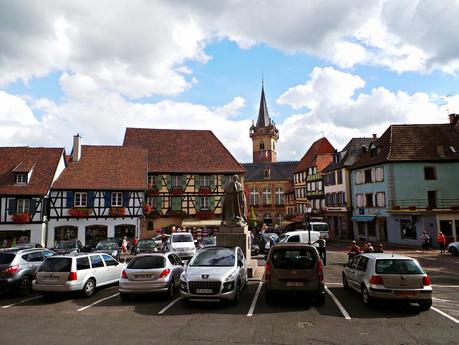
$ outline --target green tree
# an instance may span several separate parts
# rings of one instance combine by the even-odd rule
[[[255,212],[253,207],[251,207],[251,209],[248,221],[249,221],[249,227],[251,230],[255,230],[257,227],[257,220]]]

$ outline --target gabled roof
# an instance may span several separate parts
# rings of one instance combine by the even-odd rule
[[[264,90],[264,89],[263,85],[262,87],[259,110],[258,117],[256,125],[256,127],[266,127],[270,125],[271,121],[269,117],[266,102]]]
[[[317,170],[321,171],[324,168],[331,162],[333,153],[336,152],[334,148],[328,140],[328,139],[324,137],[319,139],[312,144],[306,153],[301,160],[294,172],[295,173],[303,172],[309,168],[316,166],[318,160],[322,168]],[[318,159],[317,161],[318,156],[322,156]],[[328,161],[325,165],[325,163],[328,159]],[[324,158],[329,157],[331,158]]]
[[[379,164],[390,161],[459,161],[459,132],[450,124],[412,124],[408,125],[391,125],[378,140],[372,142],[376,147],[376,154],[372,154],[370,149],[362,155],[359,161],[352,165],[352,169]]]
[[[46,195],[49,190],[59,163],[64,153],[64,148],[50,148],[14,147],[0,147],[0,195]],[[33,171],[30,177],[29,183],[24,185],[19,185],[15,184],[15,177],[16,173],[29,173],[33,166]]]
[[[116,146],[102,146],[82,145],[81,157],[78,162],[69,161],[67,167],[53,184],[51,189],[95,190],[142,190],[146,189],[147,179],[147,150],[139,148]]]
[[[333,161],[322,171],[326,172],[334,170],[339,169],[353,165],[357,161],[358,161],[363,151],[362,147],[368,148],[371,142],[376,140],[376,138],[361,138],[352,138],[342,150],[336,154],[339,158],[338,162]]]
[[[275,162],[253,163],[242,163],[243,167],[247,170],[245,177],[245,181],[265,180],[264,175],[264,169],[270,169],[270,176],[269,180],[290,180],[293,176],[293,172],[299,162],[297,161],[290,161],[288,162]]]
[[[181,130],[159,129],[127,128],[125,134],[123,146],[128,147],[139,147],[148,149],[148,171],[158,173],[245,173],[245,169],[237,161],[213,133],[212,131],[206,130]]]

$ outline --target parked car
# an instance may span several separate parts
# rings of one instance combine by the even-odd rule
[[[181,294],[185,303],[191,300],[198,301],[206,300],[221,301],[231,301],[234,305],[238,303],[242,289],[246,287],[248,283],[247,268],[245,258],[241,248],[237,247],[228,248],[215,246],[204,248],[197,253],[189,262],[181,276],[180,285]]]
[[[275,245],[270,249],[265,267],[265,295],[268,303],[272,302],[274,294],[283,294],[287,295],[294,294],[304,294],[313,296],[318,300],[318,304],[321,305],[325,303],[325,291],[323,267],[316,248],[314,246],[302,243],[285,243]]]
[[[118,261],[119,261],[121,252],[121,249],[118,244],[116,240],[104,240],[97,243],[97,244],[94,251],[96,253],[104,253],[110,255]]]
[[[216,236],[207,236],[209,237],[204,237],[200,246],[200,248],[204,248],[214,246],[216,246]]]
[[[158,252],[159,250],[159,248],[154,240],[139,240],[135,249],[135,253],[136,255],[142,253],[151,253]]]
[[[14,247],[12,248],[25,249],[31,249],[38,248],[42,248],[44,247],[40,244],[36,243],[20,243],[22,244],[18,244]]]
[[[448,244],[448,252],[455,256],[459,255],[459,241],[457,242],[452,242]]]
[[[371,253],[358,255],[346,265],[342,273],[343,287],[353,289],[360,293],[364,304],[371,305],[376,299],[387,300],[391,299],[400,301],[418,303],[422,310],[428,310],[432,304],[432,288],[430,278],[422,269],[418,262],[414,259],[406,256],[386,253]]]
[[[111,256],[107,254],[87,253],[74,253],[66,256],[59,255],[47,258],[39,267],[32,285],[33,290],[41,292],[45,295],[52,293],[80,291],[85,297],[90,297],[94,292],[96,287],[102,286],[119,282],[124,265],[121,264]]]
[[[183,259],[190,259],[196,252],[195,242],[191,233],[172,233],[168,240],[168,250],[176,254]]]
[[[183,262],[175,253],[155,253],[153,254],[141,254],[132,259],[122,273],[119,285],[120,299],[127,300],[133,294],[141,294],[157,292],[161,292],[166,293],[169,298],[173,297],[175,289],[179,287],[180,281],[180,276],[183,271]]]
[[[319,232],[315,231],[299,230],[294,231],[285,233],[280,237],[279,242],[280,243],[309,243],[309,233],[310,235],[310,240],[311,244],[318,240],[321,235]],[[318,247],[318,243],[313,244],[317,247]]]
[[[33,277],[37,269],[46,258],[55,255],[53,251],[43,248],[38,249],[18,249],[10,251],[4,251],[0,252],[0,289],[5,290],[10,290],[15,291],[22,296],[26,296],[32,291],[32,283]]]
[[[79,240],[61,240],[53,250],[58,254],[67,254],[77,252],[81,252],[86,250],[85,248]]]

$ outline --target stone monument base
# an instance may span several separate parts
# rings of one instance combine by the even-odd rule
[[[248,230],[248,226],[240,227],[228,227],[224,225],[220,225],[219,230],[216,237],[216,246],[228,246],[232,247],[237,246],[241,248],[245,256],[247,261],[251,260],[250,235]]]

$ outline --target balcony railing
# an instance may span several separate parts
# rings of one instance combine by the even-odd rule
[[[323,191],[317,190],[313,191],[307,191],[307,196],[322,196],[324,195]]]
[[[459,199],[438,199],[434,200],[424,199],[405,199],[401,200],[389,200],[389,208],[394,210],[403,209],[451,209],[455,210],[459,209]]]

